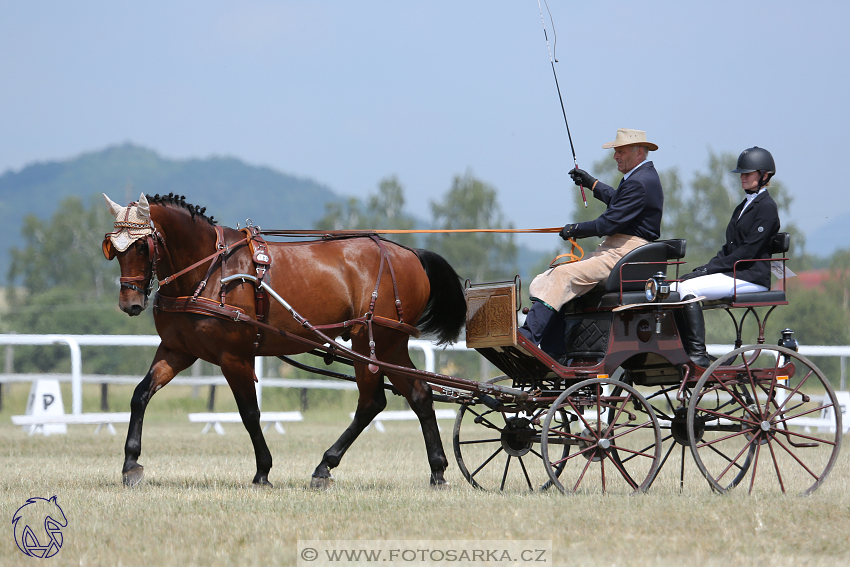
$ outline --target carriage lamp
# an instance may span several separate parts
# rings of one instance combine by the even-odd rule
[[[645,288],[645,294],[647,301],[652,302],[665,299],[670,295],[670,286],[667,280],[664,272],[659,271],[655,275],[648,279]]]
[[[778,343],[778,346],[786,348],[793,351],[798,352],[799,348],[797,340],[793,338],[793,332],[789,327],[781,331],[782,336]]]

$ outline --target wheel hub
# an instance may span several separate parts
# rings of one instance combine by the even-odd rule
[[[519,457],[523,456],[529,452],[533,445],[533,441],[534,431],[528,419],[523,417],[506,418],[506,425],[501,434],[501,445],[507,454],[515,457]]]
[[[611,448],[611,441],[606,438],[598,439],[594,432],[598,429],[604,431],[607,426],[603,423],[599,423],[592,420],[589,424],[591,429],[585,428],[580,435],[581,438],[578,443],[579,451],[585,451],[582,456],[593,462],[597,462],[601,460],[606,452]],[[590,447],[595,447],[595,449],[587,450]]]
[[[670,431],[673,437],[674,441],[680,445],[687,446],[689,445],[687,422],[687,406],[682,406],[674,410],[674,415],[670,425]],[[694,433],[698,441],[702,439],[705,429],[705,418],[698,418],[694,420]]]

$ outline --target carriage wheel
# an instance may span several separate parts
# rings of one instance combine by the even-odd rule
[[[757,478],[776,477],[776,484],[783,493],[810,494],[820,486],[836,462],[841,442],[841,412],[833,388],[820,370],[806,358],[789,349],[770,345],[752,345],[736,349],[710,366],[696,384],[688,409],[687,425],[691,451],[699,469],[714,490],[723,493],[743,482],[752,493]],[[722,366],[726,362],[740,355],[737,366]]]
[[[575,385],[563,392],[549,410],[544,421],[541,448],[546,469],[552,483],[565,493],[592,492],[642,492],[649,488],[661,464],[661,436],[658,421],[651,406],[640,393],[631,386],[611,379],[590,379]],[[564,447],[575,447],[575,452],[563,451]],[[605,393],[616,388],[618,393]]]
[[[687,428],[687,416],[688,404],[680,405],[675,396],[680,386],[675,384],[671,387],[663,387],[651,393],[645,395],[645,399],[653,408],[658,419],[661,432],[661,445],[662,457],[658,472],[663,469],[668,460],[675,451],[679,460],[678,466],[679,488],[684,488],[686,461],[690,461],[690,456],[686,455],[690,446],[690,438]],[[751,452],[741,465],[740,469],[730,485],[736,486],[746,473],[752,458]],[[691,387],[685,386],[685,400],[691,400]],[[633,386],[626,372],[619,380]],[[697,437],[701,439],[704,428],[696,428],[695,433]],[[617,386],[612,390],[612,395],[620,395],[622,390]],[[652,445],[648,445],[640,450],[649,450]],[[653,482],[658,478],[657,473]]]
[[[544,490],[550,487],[551,483],[540,465],[543,458],[539,450],[541,428],[540,423],[546,408],[540,408],[531,413],[501,411],[490,409],[483,405],[462,405],[456,418],[453,434],[454,453],[460,470],[468,482],[476,488],[486,490],[493,489]],[[487,381],[492,384],[508,380],[508,376],[500,376]],[[570,449],[564,446],[564,453]]]

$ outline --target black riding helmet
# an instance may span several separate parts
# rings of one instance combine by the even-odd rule
[[[765,149],[757,147],[753,147],[745,150],[739,156],[736,169],[732,170],[732,173],[749,173],[755,171],[762,171],[768,175],[762,175],[759,183],[759,187],[765,186],[776,171],[775,162],[770,152]]]

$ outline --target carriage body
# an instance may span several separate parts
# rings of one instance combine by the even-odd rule
[[[601,468],[600,490],[609,490],[619,482],[628,490],[646,490],[675,447],[681,448],[680,486],[685,482],[685,451],[689,448],[699,470],[714,489],[723,492],[746,481],[754,489],[760,455],[764,461],[761,476],[775,475],[782,491],[809,493],[821,484],[835,463],[841,439],[841,412],[830,383],[814,365],[791,349],[764,344],[766,320],[775,308],[788,302],[783,289],[738,295],[704,304],[706,309],[726,309],[736,326],[736,349],[705,369],[695,365],[685,352],[674,315],[684,305],[676,291],[659,300],[648,302],[644,285],[659,272],[677,274],[686,248],[684,239],[653,242],[629,253],[615,266],[608,280],[562,308],[563,328],[556,330],[556,340],[539,348],[518,332],[519,280],[467,286],[467,346],[475,349],[506,375],[493,381],[534,394],[532,400],[493,408],[467,407],[458,417],[455,429],[455,453],[462,472],[473,485],[483,487],[487,467],[494,470],[488,484],[506,488],[513,461],[518,485],[533,488],[556,486],[566,492],[589,490],[590,466]],[[752,346],[742,348],[743,324],[748,315],[756,318],[759,332]],[[547,476],[536,480],[524,461],[542,459]],[[483,434],[463,433],[464,419],[472,417],[487,430]],[[787,253],[789,236],[782,232],[773,241],[773,253]],[[779,343],[794,347],[793,340]]]

